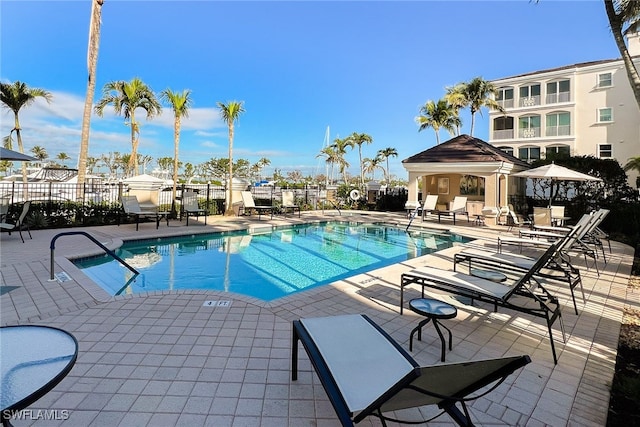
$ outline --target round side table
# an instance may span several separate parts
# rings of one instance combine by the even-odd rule
[[[442,346],[441,355],[441,361],[445,362],[445,340],[440,328],[440,326],[447,330],[449,337],[449,350],[452,350],[452,332],[439,320],[455,318],[457,315],[457,307],[439,300],[430,298],[416,298],[409,301],[409,306],[412,311],[418,314],[426,317],[410,332],[410,352],[412,350],[413,337],[417,331],[418,336],[418,340],[421,340],[421,334],[423,326],[432,321],[435,328],[440,338]]]

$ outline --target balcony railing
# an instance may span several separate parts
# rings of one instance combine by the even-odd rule
[[[531,128],[519,129],[519,130],[518,134],[519,138],[535,138],[540,137],[541,133],[541,128],[539,127],[534,127],[536,128]]]
[[[560,103],[569,102],[571,98],[570,92],[561,92],[559,93],[551,93],[546,95],[546,104],[553,104]]]
[[[514,129],[505,129],[503,130],[494,130],[493,133],[493,139],[495,140],[508,139],[513,139],[514,137]]]
[[[556,136],[569,136],[570,134],[570,125],[563,125],[561,126],[547,127],[546,130],[545,134],[547,137]]]
[[[540,97],[541,96],[537,95],[536,96],[532,96],[528,97],[520,98],[520,107],[527,107],[536,106],[540,105]]]
[[[498,100],[497,103],[504,108],[513,108],[514,106],[514,99],[512,98],[510,99]]]

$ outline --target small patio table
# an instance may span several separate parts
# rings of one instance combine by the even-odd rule
[[[0,327],[0,352],[2,359],[0,366],[0,411],[3,427],[11,426],[10,420],[14,414],[35,402],[56,386],[70,371],[76,361],[78,350],[78,343],[74,336],[64,330],[46,326],[25,325]]]

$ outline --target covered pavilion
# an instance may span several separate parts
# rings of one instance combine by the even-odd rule
[[[467,211],[471,214],[480,214],[484,208],[506,206],[514,199],[510,196],[524,196],[526,179],[512,177],[513,174],[530,168],[529,164],[478,138],[463,134],[412,156],[402,161],[403,166],[409,174],[407,209],[414,209],[427,194],[438,194],[438,209],[447,209],[454,196],[467,196]]]

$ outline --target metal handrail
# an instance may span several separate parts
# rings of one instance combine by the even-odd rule
[[[54,263],[55,243],[58,238],[67,235],[84,235],[92,241],[102,249],[109,255],[118,261],[132,272],[137,275],[141,274],[112,251],[105,246],[88,233],[83,231],[72,231],[70,232],[66,232],[60,233],[53,237],[50,244],[50,279],[54,281]]]

